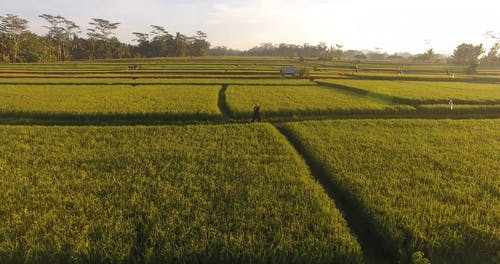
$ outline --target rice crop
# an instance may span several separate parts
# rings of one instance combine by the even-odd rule
[[[457,103],[468,104],[500,104],[500,84],[479,83],[455,82],[395,81],[373,80],[355,80],[339,79],[335,80],[331,79],[329,80],[321,80],[320,82],[332,85],[340,86],[349,89],[356,90],[362,93],[384,95],[397,102],[416,104],[440,104],[447,103],[450,99]]]
[[[372,232],[378,234],[381,244],[404,257],[417,250],[422,250],[434,263],[498,263],[500,239],[500,173],[500,135],[498,131],[500,124],[499,120],[350,120],[346,121],[318,121],[287,124],[284,129],[323,172],[329,180],[337,186],[346,197],[359,207],[360,217],[367,217]]]
[[[393,105],[382,98],[368,97],[337,89],[318,86],[282,86],[278,87],[262,86],[234,86],[230,85],[226,92],[226,98],[228,107],[232,115],[240,118],[252,116],[252,108],[255,103],[260,103],[263,117],[288,117],[295,118],[303,116],[345,114],[361,114],[382,113],[414,110],[411,106]]]
[[[0,127],[0,224],[0,262],[5,263],[94,263],[125,262],[154,263],[188,262],[317,263],[360,263],[363,259],[360,247],[339,211],[310,174],[304,162],[279,132],[269,124],[248,125],[137,127],[78,127],[4,126]]]

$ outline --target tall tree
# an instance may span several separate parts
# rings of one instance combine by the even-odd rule
[[[76,23],[61,16],[55,16],[47,14],[38,16],[45,19],[51,26],[44,26],[49,30],[47,36],[52,40],[57,43],[58,49],[58,56],[59,60],[65,60],[70,59],[69,57],[70,53],[69,48],[69,43],[72,36],[75,38],[75,35],[80,27]]]
[[[483,52],[484,54],[484,49],[482,44],[474,46],[475,45],[470,44],[462,43],[455,49],[453,54],[452,57],[455,63],[465,65],[470,65],[478,62],[478,58]]]
[[[18,62],[18,54],[21,42],[23,41],[22,36],[23,34],[28,32],[27,27],[28,29],[28,20],[19,17],[11,14],[8,14],[4,16],[0,16],[0,32],[11,42],[10,55],[12,55],[12,62]],[[9,47],[8,43],[4,43],[3,46]]]
[[[148,33],[135,32],[131,33],[136,37],[132,40],[138,42],[138,45],[134,48],[134,52],[139,56],[150,57],[152,56],[151,51],[151,45],[149,39],[149,35]]]
[[[9,51],[8,42],[8,38],[4,33],[0,31],[0,62],[6,63],[10,62]]]
[[[344,55],[344,53],[342,49],[343,47],[343,45],[339,44],[335,44],[336,48],[331,47],[330,50],[330,52],[333,58],[337,60],[341,60]]]
[[[199,30],[199,31],[196,32],[196,36],[194,36],[190,39],[189,46],[189,50],[190,56],[203,56],[208,54],[210,49],[210,43],[206,41],[207,35],[205,32]]]
[[[152,52],[153,56],[158,57],[163,57],[171,55],[175,52],[173,36],[167,31],[164,27],[155,25],[151,25],[152,28],[151,33],[153,37],[151,43]]]
[[[433,49],[434,48],[431,48],[427,50],[423,55],[423,57],[424,61],[429,62],[429,63],[433,61],[436,56],[436,54]]]
[[[175,56],[182,57],[184,57],[188,55],[188,45],[186,36],[178,32],[177,32],[174,40],[175,44]]]
[[[132,34],[137,38],[133,39],[133,41],[137,41],[139,43],[149,42],[149,34],[145,33],[137,32],[132,32]]]
[[[120,24],[119,22],[110,22],[109,20],[98,18],[92,18],[92,21],[88,23],[94,28],[87,29],[89,38],[90,39],[92,51],[91,54],[92,59],[101,58],[106,58],[111,56],[112,52],[110,49],[110,39],[114,34],[114,30],[117,29]]]
[[[500,49],[500,42],[497,42],[491,47],[488,53],[482,60],[487,64],[491,65],[495,65],[500,64],[500,58],[498,54],[498,53]]]
[[[106,41],[110,39],[110,37],[114,35],[114,30],[117,29],[120,24],[119,22],[115,22],[113,23],[108,20],[99,18],[92,18],[92,21],[88,23],[94,27],[95,28],[88,29],[89,33],[86,34],[90,37],[91,37],[95,38],[99,40],[103,40]]]

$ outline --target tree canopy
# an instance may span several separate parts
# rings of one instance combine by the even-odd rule
[[[6,50],[2,52],[2,60],[11,60],[14,62],[18,62],[18,57],[20,46],[26,36],[28,32],[28,20],[20,18],[17,15],[8,14],[4,16],[0,16],[0,32],[2,35],[1,42],[2,40],[2,46]]]
[[[133,32],[137,46],[120,42],[115,36],[115,32],[121,23],[101,18],[92,18],[86,31],[86,38],[79,36],[81,27],[74,22],[60,15],[43,14],[38,16],[48,22],[45,27],[48,31],[43,37],[28,31],[28,20],[10,14],[0,17],[0,62],[14,63],[19,62],[41,62],[89,59],[98,59],[144,57],[189,56],[201,56],[209,54],[210,44],[206,39],[208,34],[198,30],[194,36],[188,36],[178,32],[174,35],[170,34],[163,26],[153,25],[150,33]]]
[[[458,64],[465,65],[469,65],[473,63],[477,63],[479,60],[479,56],[484,53],[484,49],[482,44],[477,45],[462,43],[455,49],[453,54],[452,57],[455,63]]]

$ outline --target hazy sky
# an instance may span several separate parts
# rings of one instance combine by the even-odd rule
[[[162,25],[171,33],[180,32],[192,36],[198,29],[206,32],[213,46],[222,45],[238,49],[247,49],[264,42],[301,44],[306,43],[313,45],[324,41],[327,45],[340,44],[344,45],[344,49],[374,49],[378,47],[387,52],[405,52],[420,53],[431,47],[439,52],[451,53],[456,46],[463,42],[478,44],[483,43],[488,47],[494,42],[484,37],[485,32],[491,30],[500,34],[500,0],[414,0],[410,1],[400,0],[275,0],[216,0],[212,1],[192,0],[82,0],[0,0],[0,15],[11,13],[30,20],[30,30],[40,34],[47,32],[42,26],[46,22],[37,16],[45,13],[64,16],[80,25],[85,33],[91,18],[96,17],[122,23],[117,31],[117,37],[124,42],[131,42],[133,38],[132,31],[150,32],[150,25]]]

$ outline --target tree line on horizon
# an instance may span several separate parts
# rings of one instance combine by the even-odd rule
[[[451,63],[463,65],[469,65],[473,63],[482,63],[488,65],[500,65],[500,42],[498,42],[491,47],[488,53],[485,54],[485,49],[482,44],[476,45],[464,43],[458,45],[451,56],[436,53],[432,47],[422,54],[412,54],[407,52],[388,54],[377,49],[374,51],[366,50],[362,51],[358,50],[342,50],[342,46],[338,45],[327,47],[325,43],[321,42],[317,45],[311,45],[307,43],[301,45],[281,43],[280,44],[264,43],[245,51],[232,49],[224,46],[219,46],[213,47],[210,51],[210,55],[221,56],[273,56],[288,57],[292,58],[297,57],[317,58],[320,60],[341,60],[345,59],[358,60],[387,60],[413,62],[428,63],[442,62],[445,63]]]
[[[114,31],[119,27],[120,23],[100,18],[92,18],[89,23],[90,28],[86,29],[86,38],[79,36],[81,27],[74,22],[63,17],[46,14],[40,15],[47,23],[45,27],[48,31],[46,35],[41,36],[29,31],[28,26],[29,21],[12,14],[0,16],[0,62],[7,63],[42,62],[81,60],[109,59],[143,57],[159,57],[174,56],[178,57],[191,56],[200,56],[209,55],[210,43],[206,41],[207,35],[201,31],[196,32],[195,36],[190,37],[178,32],[174,35],[170,34],[163,26],[151,25],[152,30],[148,33],[135,32],[131,33],[136,37],[137,45],[122,43],[114,35]]]
[[[207,55],[220,56],[236,55],[241,56],[268,56],[317,58],[321,60],[340,60],[344,59],[367,60],[389,60],[430,63],[441,62],[469,65],[470,71],[474,72],[479,63],[489,65],[500,65],[500,36],[490,31],[486,33],[488,37],[497,40],[486,55],[484,46],[464,43],[458,45],[451,57],[438,54],[431,48],[421,54],[399,53],[389,54],[380,52],[378,48],[374,51],[344,50],[342,44],[328,47],[323,41],[316,45],[305,44],[301,45],[283,43],[279,44],[263,43],[248,50],[240,51],[221,46],[210,48],[211,44],[207,40],[207,34],[202,31],[197,31],[195,35],[189,37],[181,33],[171,34],[162,26],[151,25],[151,31],[147,33],[139,32],[132,32],[138,45],[122,43],[113,35],[120,23],[100,18],[94,18],[88,23],[91,27],[86,30],[86,38],[79,36],[81,27],[74,22],[63,17],[46,14],[40,15],[47,23],[45,27],[48,31],[46,35],[40,36],[28,30],[29,21],[12,14],[0,16],[0,63],[43,62],[126,58],[203,56]]]

